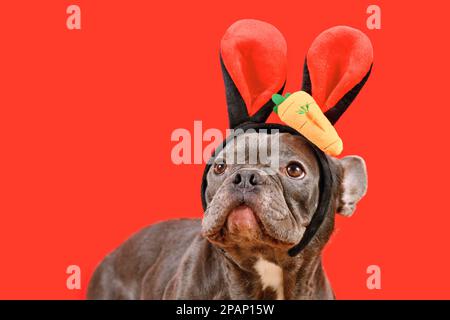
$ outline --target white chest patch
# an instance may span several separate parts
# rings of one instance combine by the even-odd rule
[[[260,277],[262,284],[264,290],[269,287],[275,291],[277,295],[277,300],[284,300],[283,275],[283,270],[279,266],[260,257],[254,266]]]

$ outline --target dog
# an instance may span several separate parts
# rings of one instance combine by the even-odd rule
[[[358,156],[348,156],[338,159],[321,151],[302,135],[289,128],[265,123],[275,105],[262,96],[259,110],[250,115],[245,90],[260,89],[265,82],[253,79],[269,79],[268,93],[282,92],[285,81],[285,70],[280,63],[285,57],[284,39],[276,28],[266,23],[254,20],[241,20],[230,27],[222,43],[221,62],[226,91],[230,128],[247,128],[226,141],[215,153],[206,167],[202,185],[202,200],[205,211],[202,219],[181,219],[162,222],[146,228],[134,235],[104,259],[95,271],[89,284],[87,295],[88,299],[335,299],[334,293],[322,265],[322,252],[333,231],[336,213],[346,216],[352,215],[358,203],[367,192],[367,172],[364,160]],[[371,64],[353,62],[363,61],[361,52],[357,53],[358,59],[331,59],[329,66],[321,60],[317,68],[315,58],[321,51],[338,52],[341,46],[353,42],[352,50],[368,43],[360,31],[346,27],[336,27],[325,32],[313,46],[312,55],[308,55],[304,73],[303,90],[308,93],[321,92],[320,83],[313,79],[321,79],[314,73],[321,71],[320,66],[325,65],[324,73],[343,72],[352,63],[351,75],[356,85],[340,88],[339,75],[327,74],[321,78],[336,80],[336,89],[332,92],[330,82],[322,85],[339,98],[325,114],[333,124],[347,108],[366,81],[371,69]],[[253,155],[260,155],[261,145],[268,146],[267,158]],[[269,55],[274,65],[267,69],[267,61],[260,60]],[[239,76],[242,70],[251,72],[251,76]],[[246,60],[246,68],[240,68],[243,56]],[[342,60],[343,66],[329,67]],[[257,66],[249,69],[249,61]],[[326,57],[334,57],[329,54],[322,54]],[[259,129],[270,128],[270,132]],[[270,72],[269,78],[264,72]]]
[[[319,195],[318,183],[319,177],[318,164],[310,147],[303,137],[280,133],[280,170],[274,174],[266,173],[267,165],[227,165],[219,161],[212,166],[207,174],[208,185],[206,191],[208,206],[203,219],[183,219],[163,222],[144,229],[132,237],[104,260],[95,272],[89,286],[88,299],[333,299],[334,295],[322,266],[321,253],[333,230],[335,211],[348,217],[352,214],[367,188],[366,166],[362,157],[350,156],[339,159],[329,157],[332,173],[338,183],[332,191],[332,205],[316,236],[309,246],[296,257],[291,257],[285,252],[301,239],[317,205]],[[247,138],[246,133],[237,138],[236,149],[241,149]],[[268,139],[263,134],[259,139]]]

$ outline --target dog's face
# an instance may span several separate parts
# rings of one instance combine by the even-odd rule
[[[247,133],[236,136],[233,143],[228,143],[216,158],[207,175],[207,187],[205,193],[207,207],[202,225],[202,233],[209,241],[227,251],[245,250],[248,255],[266,250],[279,251],[286,255],[286,251],[300,241],[318,205],[319,195],[319,167],[311,146],[300,136],[296,136],[286,133],[277,134],[253,133]],[[364,161],[358,157],[347,157],[340,160],[333,158],[330,162],[336,182],[333,198],[332,210],[348,216],[352,214],[356,204],[366,192],[367,184],[366,171]],[[327,218],[324,223],[329,225],[321,228],[322,232],[317,235],[327,242],[332,231],[334,218]],[[262,161],[255,157],[261,145],[268,146],[268,157]],[[271,150],[274,139],[278,139],[277,150]],[[240,153],[241,161],[227,163],[227,159],[238,159]],[[242,162],[242,154],[246,156]]]

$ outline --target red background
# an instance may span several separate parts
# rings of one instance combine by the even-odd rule
[[[170,141],[171,132],[178,127],[193,130],[193,120],[202,120],[204,130],[213,127],[225,129],[227,124],[224,94],[218,59],[219,40],[228,26],[239,18],[255,18],[273,23],[285,36],[288,43],[289,67],[288,92],[299,88],[303,61],[307,49],[315,36],[328,27],[344,24],[359,28],[371,37],[375,51],[375,63],[372,75],[363,91],[337,126],[345,145],[345,154],[358,154],[366,158],[369,174],[369,191],[352,218],[338,217],[336,231],[325,252],[325,267],[338,298],[450,298],[449,217],[446,204],[449,175],[446,160],[446,131],[449,126],[448,91],[449,49],[443,45],[447,38],[448,9],[442,1],[429,1],[421,5],[408,1],[213,1],[73,1],[3,1],[0,5],[0,215],[0,298],[40,298],[73,299],[84,298],[89,277],[99,261],[135,231],[154,222],[177,217],[201,217],[200,184],[203,165],[174,166],[169,155],[175,143]],[[71,31],[66,28],[66,9],[69,4],[79,4],[82,11],[82,31]],[[71,291],[66,288],[66,267],[71,264],[80,265],[82,272],[82,289]],[[366,9],[369,4],[379,4],[382,10],[382,30],[366,29]],[[372,264],[380,265],[382,272],[382,290],[366,289],[366,267]]]

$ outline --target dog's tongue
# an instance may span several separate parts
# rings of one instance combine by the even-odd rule
[[[256,231],[259,227],[254,213],[252,209],[247,206],[243,205],[236,208],[229,214],[227,221],[227,226],[229,231],[233,233],[234,232],[252,232]]]

